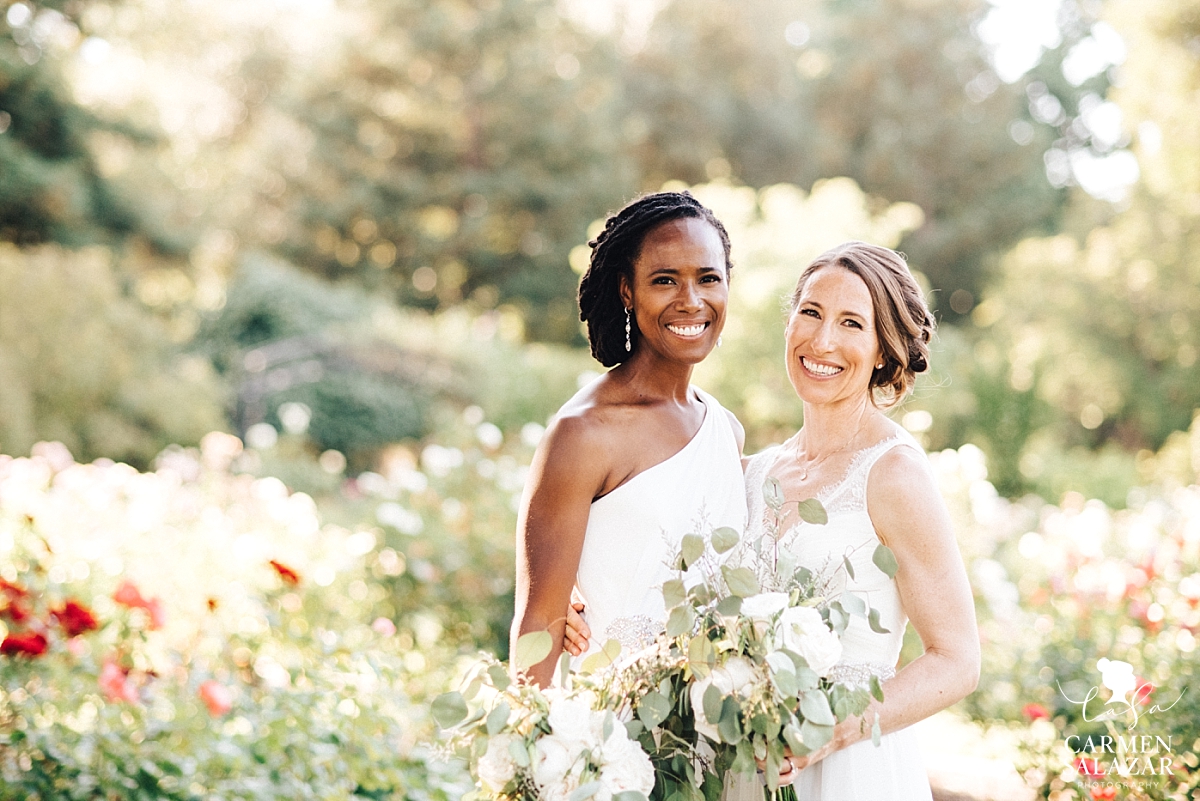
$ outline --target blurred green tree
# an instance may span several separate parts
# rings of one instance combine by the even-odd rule
[[[165,235],[123,185],[106,175],[91,144],[98,134],[120,139],[126,147],[146,147],[153,140],[123,119],[105,119],[79,103],[63,80],[63,59],[74,56],[83,37],[82,3],[24,0],[6,4],[4,20],[0,24],[0,240],[27,245],[52,241],[74,247],[98,242],[117,241],[131,234],[140,234],[160,249],[173,250],[172,238]]]
[[[221,389],[205,359],[182,357],[182,348],[172,341],[172,330],[136,300],[124,296],[112,256],[99,248],[72,252],[50,246],[23,251],[10,244],[0,244],[0,421],[0,453],[23,454],[38,440],[60,440],[79,458],[90,459],[103,456],[145,466],[167,444],[196,442],[207,432],[222,428]]]
[[[515,303],[523,312],[532,338],[570,341],[579,337],[573,299],[576,277],[567,266],[568,249],[584,240],[588,223],[628,197],[636,187],[634,166],[624,159],[616,108],[614,47],[561,15],[554,0],[494,0],[485,4],[408,2],[362,4],[354,10],[369,38],[349,37],[337,67],[277,101],[312,134],[302,156],[308,168],[290,177],[275,202],[288,224],[275,248],[299,266],[330,278],[347,278],[384,290],[404,303],[430,309],[471,301],[480,309]]]
[[[948,300],[957,289],[970,294],[960,302],[940,304],[942,314],[956,320],[979,295],[995,255],[1032,231],[1053,229],[1065,196],[1046,181],[1042,156],[1056,135],[1050,127],[1030,124],[1024,87],[1033,77],[1008,86],[996,76],[974,28],[991,6],[983,0],[867,0],[844,2],[759,0],[733,5],[716,0],[672,0],[654,20],[644,49],[628,62],[626,84],[631,112],[644,136],[640,155],[647,182],[672,176],[692,183],[729,175],[756,188],[784,181],[806,188],[818,179],[845,175],[885,202],[914,201],[925,213],[925,222],[899,244]],[[1029,129],[1018,145],[1009,129],[1018,120]]]

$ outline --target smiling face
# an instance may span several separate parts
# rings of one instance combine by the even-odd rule
[[[728,294],[728,278],[724,248],[719,233],[711,224],[699,218],[680,218],[663,223],[646,234],[630,280],[621,279],[621,299],[627,308],[633,308],[637,326],[635,357],[654,356],[691,365],[701,362],[715,346],[723,326]]]
[[[786,331],[787,372],[794,389],[803,401],[814,404],[829,404],[870,398],[870,384],[873,372],[882,359],[875,326],[875,315],[870,293],[862,278],[839,265],[819,268],[808,279],[789,319]]]

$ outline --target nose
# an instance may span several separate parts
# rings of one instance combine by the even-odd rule
[[[831,321],[826,320],[822,320],[820,325],[815,332],[812,341],[813,347],[816,352],[827,353],[833,349],[834,341],[834,332]]]
[[[695,282],[691,281],[682,281],[680,284],[680,289],[677,300],[678,307],[683,311],[698,311],[702,306],[699,288]]]

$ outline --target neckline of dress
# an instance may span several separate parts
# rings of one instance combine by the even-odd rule
[[[840,477],[834,481],[821,486],[811,497],[823,502],[830,498],[847,483],[858,467],[865,454],[890,443],[903,440],[903,436],[899,433],[895,433],[871,445],[855,451],[850,461]],[[781,443],[777,447],[781,452],[785,446]],[[770,476],[770,467],[768,467],[767,476]],[[774,459],[778,459],[779,453],[777,452]]]
[[[637,473],[607,493],[593,500],[592,506],[614,496],[618,492],[634,483],[647,474],[675,460],[692,448],[695,443],[699,441],[701,435],[709,424],[713,405],[706,398],[703,392],[695,387],[691,387],[696,398],[704,408],[704,417],[696,432],[682,448],[663,460]]]

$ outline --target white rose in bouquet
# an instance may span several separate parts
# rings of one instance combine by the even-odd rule
[[[487,750],[480,759],[477,766],[478,777],[486,789],[497,793],[509,782],[515,777],[516,767],[509,749],[510,745],[516,738],[507,734],[499,734],[489,739]]]
[[[727,660],[721,667],[715,668],[709,676],[699,681],[693,682],[689,690],[694,716],[694,724],[697,732],[706,736],[715,742],[720,742],[716,721],[709,721],[704,711],[703,699],[708,687],[714,686],[725,696],[733,695],[744,698],[752,692],[758,680],[752,661],[742,656],[734,656]]]
[[[579,751],[570,744],[553,734],[540,738],[535,745],[535,756],[532,771],[534,780],[538,787],[548,791],[564,786],[573,773],[578,773]]]
[[[637,743],[629,738],[624,727],[618,724],[609,737],[601,746],[596,756],[600,767],[600,778],[604,791],[612,795],[627,791],[637,791],[648,797],[654,786],[654,775],[652,763],[647,755]]]
[[[776,592],[769,592],[756,595],[743,599],[740,609],[742,615],[755,620],[769,621],[775,615],[788,607],[790,599],[788,593]]]
[[[593,744],[599,738],[594,738],[592,734],[593,710],[581,700],[559,697],[551,700],[547,719],[554,735],[569,745],[586,748]]]
[[[842,648],[839,638],[829,628],[817,609],[809,607],[791,607],[781,614],[777,628],[777,644],[803,657],[807,662],[810,668],[824,678],[841,657]]]

